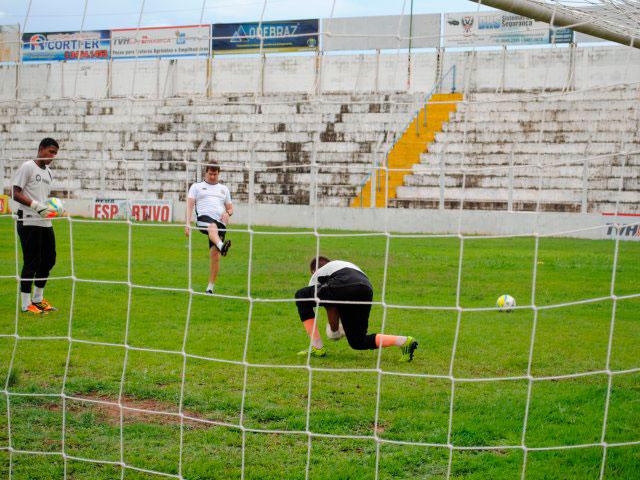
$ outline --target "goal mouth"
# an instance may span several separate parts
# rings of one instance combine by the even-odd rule
[[[11,28],[0,28],[0,123],[0,263],[0,478],[279,478],[457,478],[467,476],[510,478],[635,478],[640,447],[640,324],[640,136],[640,53],[636,48],[637,10],[631,1],[506,1],[527,6],[543,21],[484,8],[495,0],[483,0],[475,12],[407,11],[412,6],[431,9],[436,2],[384,1],[385,15],[341,10],[359,2],[333,2],[329,19],[323,2],[262,1],[238,23],[213,24],[228,7],[201,0],[201,8],[154,11],[160,2],[143,1],[128,23],[97,31],[92,15],[118,19],[111,3],[85,0],[85,13],[62,10],[51,19],[55,1],[22,14]],[[23,273],[22,227],[8,193],[15,171],[30,162],[43,136],[54,136],[62,148],[51,165],[51,191],[71,214],[52,218],[58,258],[47,278]],[[338,270],[312,276],[323,255],[350,265],[339,295],[319,286]],[[86,50],[54,51],[60,61],[35,60],[49,35],[43,25],[51,25],[52,47],[84,38]],[[27,56],[2,56],[2,44],[23,47]],[[61,32],[60,18],[71,18],[76,32]],[[17,22],[25,19],[31,33],[24,40]],[[212,183],[207,164],[221,167]],[[281,6],[291,18],[276,22]],[[177,26],[159,25],[170,14]],[[34,280],[33,295],[21,283]]]

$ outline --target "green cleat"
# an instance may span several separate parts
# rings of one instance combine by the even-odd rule
[[[401,347],[402,355],[400,359],[401,362],[410,362],[413,360],[414,352],[418,346],[417,340],[410,336],[408,336],[406,341]]]
[[[326,356],[326,351],[324,347],[320,348],[317,348],[313,346],[311,346],[311,356],[314,357],[322,357]],[[310,350],[306,349],[297,353],[298,356],[306,356]]]

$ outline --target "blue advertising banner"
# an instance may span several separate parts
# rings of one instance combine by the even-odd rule
[[[25,33],[22,37],[22,61],[31,61],[72,60],[108,59],[110,54],[110,30],[98,30],[94,31],[72,32]]]
[[[270,21],[261,23],[257,22],[221,24],[214,24],[212,30],[212,49],[214,53],[256,53],[260,51],[262,38],[262,50],[272,52],[284,52],[318,50],[318,42],[319,20],[315,19],[302,20]]]

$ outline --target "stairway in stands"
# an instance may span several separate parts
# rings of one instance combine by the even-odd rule
[[[350,205],[354,207],[371,207],[372,199],[375,194],[375,208],[384,207],[387,201],[395,198],[397,188],[403,184],[405,176],[410,173],[413,165],[420,162],[420,155],[427,151],[427,145],[434,141],[436,133],[442,131],[443,124],[447,122],[451,113],[456,111],[457,103],[462,100],[462,94],[433,94],[427,103],[416,115],[393,146],[386,159],[387,168],[378,168],[371,174]]]

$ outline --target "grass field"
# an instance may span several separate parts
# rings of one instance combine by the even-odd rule
[[[229,233],[234,245],[223,262],[216,293],[236,298],[211,297],[180,291],[128,288],[128,225],[56,221],[58,262],[51,276],[76,277],[49,281],[45,297],[61,310],[38,319],[16,314],[16,277],[0,280],[0,381],[8,386],[0,404],[0,478],[69,479],[120,479],[120,465],[80,461],[126,462],[124,479],[162,478],[139,469],[196,479],[239,478],[254,479],[306,478],[321,479],[375,479],[379,479],[447,478],[449,419],[452,410],[450,441],[456,447],[504,447],[522,444],[529,382],[525,379],[474,382],[456,381],[454,398],[449,374],[454,343],[453,375],[457,380],[526,376],[535,314],[529,307],[505,315],[492,310],[463,311],[458,320],[456,301],[461,241],[456,238],[411,238],[376,236],[320,236],[320,253],[356,263],[369,275],[375,290],[374,300],[386,302],[373,308],[369,331],[394,333],[414,335],[421,343],[413,363],[400,364],[398,348],[384,350],[379,360],[383,376],[374,371],[330,371],[277,367],[307,365],[307,360],[294,354],[309,344],[292,302],[266,302],[261,299],[291,300],[295,291],[308,282],[307,261],[315,254],[317,238],[310,231],[286,235],[276,229]],[[548,238],[539,239],[536,284],[533,290],[534,238],[464,239],[459,301],[462,308],[491,308],[500,294],[511,293],[522,307],[534,303],[539,307],[607,297],[590,303],[538,310],[531,369],[536,378],[606,370],[613,304],[611,292],[615,242]],[[634,444],[607,448],[604,479],[637,479],[640,460],[640,297],[617,300],[609,369],[629,372],[612,376],[605,442]],[[609,375],[603,374],[533,381],[524,443],[531,448],[583,445],[602,442]],[[135,225],[131,230],[131,281],[134,285],[188,289],[189,244],[180,226]],[[602,446],[529,451],[525,479],[599,479],[603,457]],[[451,460],[451,479],[520,479],[524,455],[522,449],[454,449]],[[620,242],[613,294],[623,296],[640,294],[640,242]],[[376,369],[379,352],[355,352],[343,341],[328,344],[328,357],[310,360],[310,367],[334,369]],[[0,276],[16,276],[16,253],[12,219],[0,216]],[[193,239],[192,286],[199,293],[205,288],[208,268],[205,236],[196,234]],[[86,401],[118,402],[123,371],[122,403],[134,409],[121,411],[117,406]],[[182,438],[179,417],[151,412],[180,412],[196,419],[184,422]],[[75,398],[21,395],[62,393]],[[383,286],[387,240],[389,262]],[[131,294],[131,311],[127,330],[127,302]],[[373,434],[384,440],[413,443],[374,442]],[[184,395],[180,404],[184,364]],[[307,428],[318,436],[301,434]]]

